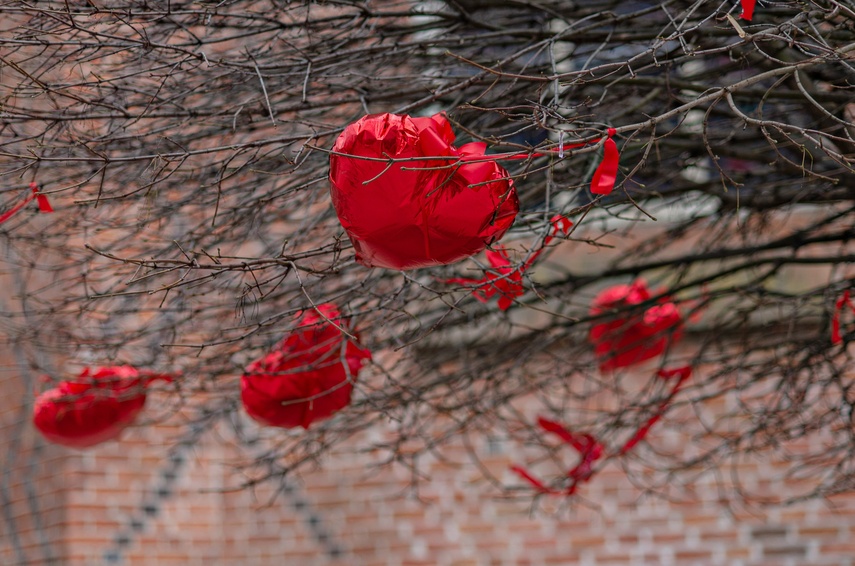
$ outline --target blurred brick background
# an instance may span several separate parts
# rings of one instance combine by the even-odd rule
[[[558,499],[544,499],[533,505],[530,497],[508,498],[491,489],[460,442],[443,452],[445,459],[421,460],[423,475],[413,490],[410,473],[400,467],[377,469],[372,454],[334,454],[323,461],[323,468],[303,475],[276,492],[270,482],[254,489],[235,489],[243,477],[234,465],[242,458],[222,426],[206,432],[193,443],[178,444],[182,428],[168,424],[136,426],[121,440],[82,453],[46,444],[33,430],[21,401],[31,399],[14,364],[6,364],[0,382],[4,394],[0,416],[0,453],[2,457],[0,541],[0,565],[68,564],[189,565],[399,565],[484,566],[591,565],[850,565],[855,555],[855,495],[765,510],[719,504],[717,486],[704,479],[695,487],[695,502],[682,503],[641,496],[618,467],[610,466],[580,490],[582,501],[571,507]],[[522,455],[499,440],[473,447],[484,466],[509,486],[520,483],[506,468]],[[744,485],[762,486],[775,464],[746,457],[739,470]],[[157,418],[157,395],[149,400],[146,418]],[[355,448],[364,437],[354,437],[348,447]],[[788,486],[769,484],[769,490],[786,490]],[[663,431],[657,438],[673,442]]]
[[[572,506],[556,498],[532,500],[530,491],[510,499],[483,478],[479,464],[506,486],[522,486],[508,465],[525,462],[532,454],[499,438],[473,446],[478,465],[461,441],[443,450],[443,458],[421,459],[418,481],[403,467],[377,468],[379,456],[359,450],[361,441],[381,439],[387,431],[378,428],[348,440],[344,451],[325,457],[320,468],[284,483],[263,483],[252,489],[238,487],[245,478],[238,464],[253,456],[253,447],[238,448],[227,427],[217,427],[186,443],[180,414],[163,421],[168,403],[152,394],[140,425],[129,429],[121,440],[82,452],[49,445],[32,429],[30,413],[34,393],[24,384],[37,382],[22,356],[0,350],[0,511],[0,566],[121,564],[137,566],[219,565],[488,566],[722,565],[731,566],[855,565],[855,494],[765,510],[736,501],[724,505],[716,481],[733,482],[732,478],[707,476],[697,482],[686,501],[669,501],[643,495],[613,463],[580,489],[581,500]],[[781,495],[799,487],[771,480],[783,465],[746,454],[735,466],[739,482],[755,491]],[[594,270],[612,258],[609,250],[576,258],[569,247],[552,254],[550,262]],[[689,446],[677,431],[658,425],[649,438],[672,450]],[[827,275],[821,270],[782,277],[782,283],[806,283]],[[268,430],[262,433],[266,438],[299,433]],[[537,470],[555,476],[560,470]],[[550,278],[547,269],[538,278]]]

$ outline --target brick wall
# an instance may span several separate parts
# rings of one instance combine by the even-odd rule
[[[553,497],[532,500],[531,491],[501,491],[498,486],[523,486],[508,465],[530,461],[538,451],[503,439],[473,435],[468,449],[462,438],[429,457],[419,458],[417,475],[403,466],[377,467],[385,456],[364,449],[393,433],[384,424],[353,438],[302,476],[241,487],[257,471],[240,467],[297,431],[259,430],[242,417],[253,443],[240,443],[224,420],[209,430],[187,431],[185,414],[169,415],[171,403],[153,393],[140,426],[128,430],[121,441],[83,452],[47,445],[33,430],[29,417],[38,377],[29,368],[28,359],[39,354],[19,339],[17,349],[0,350],[0,565],[126,565],[376,565],[681,565],[852,565],[855,559],[855,495],[765,510],[737,501],[721,501],[721,494],[733,490],[736,479],[755,493],[794,494],[800,485],[775,479],[784,464],[750,456],[729,462],[721,475],[707,474],[686,487],[676,481],[668,487],[670,500],[646,495],[617,465],[611,465],[582,487],[574,505]],[[659,450],[693,450],[677,428],[661,422],[649,437]],[[583,262],[595,266],[611,259],[608,252],[579,259],[557,249],[552,262]],[[532,400],[523,410],[533,419],[539,409]],[[541,466],[537,473],[555,476],[563,470]],[[712,402],[702,409],[712,416],[723,408]],[[3,328],[12,337],[14,322]],[[4,277],[5,289],[15,287]]]
[[[82,452],[45,445],[22,416],[22,381],[10,365],[2,373],[3,400],[0,451],[3,456],[3,503],[0,563],[7,565],[39,564],[220,565],[508,565],[801,565],[848,565],[855,555],[855,495],[762,511],[736,502],[720,503],[715,476],[703,476],[681,502],[642,495],[618,466],[609,466],[580,490],[581,499],[571,506],[559,498],[531,499],[530,493],[504,494],[484,478],[484,469],[506,486],[522,485],[507,469],[526,455],[524,449],[504,440],[473,437],[468,448],[461,438],[434,456],[420,459],[418,480],[404,467],[376,467],[382,456],[359,449],[389,432],[381,426],[349,441],[323,461],[321,468],[283,482],[265,482],[248,489],[239,485],[253,476],[238,466],[289,433],[267,430],[255,444],[239,446],[225,423],[188,438],[178,414],[167,423],[129,429],[122,441]],[[769,481],[776,463],[747,457],[737,465],[742,482],[780,492],[789,487]],[[679,434],[663,430],[651,435],[666,447],[679,442]],[[148,411],[150,418],[158,401],[152,397]]]
[[[0,536],[0,564],[63,564],[66,556],[66,540],[64,526],[68,512],[66,483],[64,474],[67,458],[63,450],[45,443],[36,434],[28,419],[32,394],[28,387],[29,381],[11,356],[5,356],[0,367],[0,433]]]

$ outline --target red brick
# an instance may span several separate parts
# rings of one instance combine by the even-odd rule
[[[807,552],[806,546],[797,544],[792,545],[770,546],[765,546],[763,549],[763,553],[765,557],[778,557],[783,558],[788,557],[792,557],[796,558],[805,556]]]
[[[677,561],[691,561],[698,560],[708,562],[711,560],[711,554],[709,550],[679,550],[674,553],[674,556]]]

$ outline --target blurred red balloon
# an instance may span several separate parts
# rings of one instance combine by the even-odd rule
[[[49,389],[37,397],[34,406],[34,424],[46,439],[53,443],[75,448],[86,448],[118,437],[124,429],[133,423],[145,405],[147,384],[156,379],[171,380],[171,376],[139,372],[135,367],[127,366],[100,367],[93,373],[86,367],[74,381],[63,381],[55,388]]]
[[[305,312],[297,321],[297,329],[287,336],[277,349],[249,365],[241,381],[241,396],[246,412],[254,419],[262,424],[287,428],[301,427],[308,428],[313,422],[328,418],[349,404],[354,383],[363,364],[371,358],[371,354],[342,332],[348,329],[337,308],[330,304],[324,304]]]
[[[605,370],[626,367],[651,359],[663,353],[668,345],[677,341],[683,336],[683,318],[676,304],[667,300],[661,300],[659,304],[653,305],[642,311],[636,310],[622,313],[611,319],[593,324],[588,339],[594,345],[595,353],[600,362],[600,369]],[[594,299],[590,312],[590,316],[597,316],[620,310],[625,311],[630,307],[650,300],[651,294],[643,280],[639,279],[629,285],[615,285],[604,290]]]
[[[354,245],[357,261],[367,266],[404,270],[453,263],[478,253],[488,245],[500,239],[512,224],[519,209],[516,192],[506,170],[488,157],[479,161],[486,148],[486,143],[472,143],[456,148],[452,145],[456,137],[443,113],[422,119],[386,113],[366,116],[346,128],[336,141],[330,160],[331,198],[340,221]],[[425,160],[424,157],[450,157],[443,160]],[[392,158],[409,160],[391,162]]]

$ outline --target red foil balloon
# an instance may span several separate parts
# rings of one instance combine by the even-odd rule
[[[340,313],[333,305],[325,304],[305,312],[297,323],[298,329],[290,334],[276,350],[249,365],[241,381],[241,396],[246,412],[254,419],[262,424],[287,428],[301,427],[308,428],[312,422],[328,418],[349,404],[354,383],[363,364],[372,357],[370,352],[360,347],[342,332],[345,322],[340,319]]]
[[[146,387],[152,380],[159,379],[171,380],[171,376],[143,373],[131,366],[111,366],[99,368],[93,373],[86,367],[74,381],[63,381],[55,388],[50,389],[38,396],[35,402],[33,420],[36,427],[46,439],[53,443],[75,448],[87,448],[118,437],[122,431],[134,422],[146,403]]]
[[[346,128],[336,141],[330,160],[331,197],[335,210],[355,249],[357,261],[367,266],[404,270],[453,263],[478,253],[488,245],[500,239],[512,224],[519,208],[516,192],[506,170],[488,157],[478,161],[486,149],[485,143],[470,143],[457,148],[453,144],[455,136],[443,113],[422,119],[386,113],[366,116]],[[449,159],[425,160],[424,157],[445,157]]]
[[[650,359],[662,354],[669,343],[675,342],[681,338],[683,331],[683,318],[675,302],[663,301],[656,305],[652,306],[641,312],[622,314],[617,318],[593,324],[588,338],[594,346],[595,354],[600,361],[600,370],[606,370],[627,367]],[[630,285],[618,285],[607,288],[594,299],[590,312],[591,317],[637,305],[649,300],[651,295],[644,281],[639,279]]]

